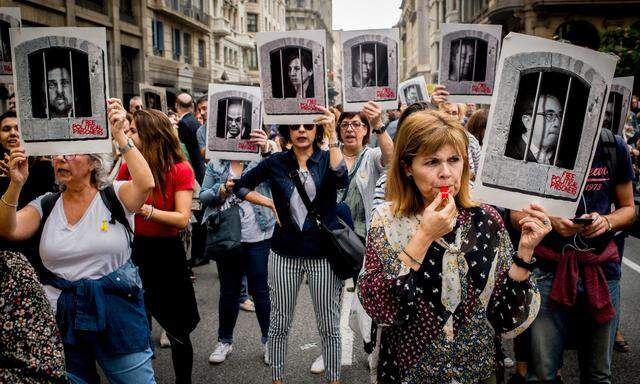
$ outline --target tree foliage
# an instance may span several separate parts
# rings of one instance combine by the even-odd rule
[[[601,43],[600,50],[604,52],[610,52],[620,57],[620,59],[617,65],[615,75],[616,77],[625,76],[640,76],[640,30],[631,27],[619,28],[606,31],[601,34]]]

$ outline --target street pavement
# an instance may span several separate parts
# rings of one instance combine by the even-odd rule
[[[235,333],[234,350],[223,364],[214,365],[208,364],[208,357],[215,347],[218,321],[217,312],[219,289],[217,271],[214,263],[194,269],[197,279],[195,286],[201,320],[191,337],[194,349],[193,384],[217,384],[236,383],[249,384],[270,382],[270,368],[263,364],[259,327],[254,313],[240,311]],[[627,354],[614,353],[613,361],[613,383],[640,383],[640,308],[637,303],[640,296],[640,240],[628,237],[624,255],[632,265],[623,264],[623,277],[621,285],[622,303],[621,330],[633,349]],[[310,374],[309,368],[320,352],[320,339],[317,332],[308,286],[304,285],[301,289],[290,335],[285,377],[287,384],[310,383],[324,383],[323,376]],[[362,346],[362,341],[355,331],[353,365],[342,367],[342,383],[368,383],[369,379],[366,358]],[[159,384],[174,384],[170,349],[159,349],[159,327],[155,323],[153,333],[156,344],[156,358],[153,364]],[[562,374],[566,384],[579,383],[577,355],[574,351],[566,351]],[[508,355],[513,356],[510,343],[506,343]],[[356,329],[354,315],[349,323]]]

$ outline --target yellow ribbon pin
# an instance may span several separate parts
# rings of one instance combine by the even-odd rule
[[[108,220],[102,220],[100,228],[101,231],[106,232],[108,228],[107,221]]]

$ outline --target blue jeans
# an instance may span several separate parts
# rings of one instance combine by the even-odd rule
[[[156,384],[151,359],[153,354],[150,348],[144,351],[140,352],[125,354],[107,354],[98,346],[85,343],[79,346],[64,345],[67,371],[71,380],[75,384],[100,384],[100,378],[96,369],[96,361],[100,366],[110,384],[128,384],[132,383],[143,384]]]
[[[218,341],[232,344],[234,328],[238,317],[243,276],[247,276],[249,294],[253,297],[258,321],[261,331],[261,336],[262,343],[266,343],[268,334],[271,303],[269,298],[268,277],[268,258],[270,250],[270,240],[252,243],[242,243],[242,252],[238,257],[218,258],[217,265],[220,284]]]
[[[572,332],[580,325],[576,340],[581,383],[611,383],[611,374],[612,342],[616,329],[615,318],[605,324],[599,325],[589,318],[585,308],[576,318],[576,312],[563,307],[552,307],[549,298],[554,277],[554,273],[547,273],[536,270],[535,274],[541,297],[541,306],[537,317],[529,329],[531,337],[531,359],[528,370],[527,383],[554,383],[558,369],[562,367],[564,350]],[[608,286],[614,308],[618,311],[620,305],[619,280],[608,280]],[[585,302],[585,293],[581,281],[578,287],[577,306],[583,306]]]

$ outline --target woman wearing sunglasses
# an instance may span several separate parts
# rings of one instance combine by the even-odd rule
[[[272,379],[274,384],[283,382],[287,340],[299,290],[305,274],[308,278],[310,291],[322,344],[323,357],[327,368],[325,374],[328,383],[338,383],[340,378],[341,342],[339,322],[342,282],[332,270],[327,259],[328,250],[324,238],[314,220],[310,217],[295,186],[293,177],[299,179],[325,225],[332,229],[339,227],[336,209],[337,190],[347,187],[349,180],[336,132],[334,115],[327,108],[319,107],[323,114],[315,120],[315,125],[291,125],[287,131],[281,131],[292,145],[290,150],[274,154],[244,174],[234,187],[235,195],[252,203],[269,207],[275,213],[278,224],[272,238],[272,251],[269,258],[268,277],[272,304],[268,337],[268,348],[272,364]],[[270,181],[273,201],[253,190],[265,181]],[[330,137],[329,151],[322,151],[317,144],[322,140],[325,129]]]

